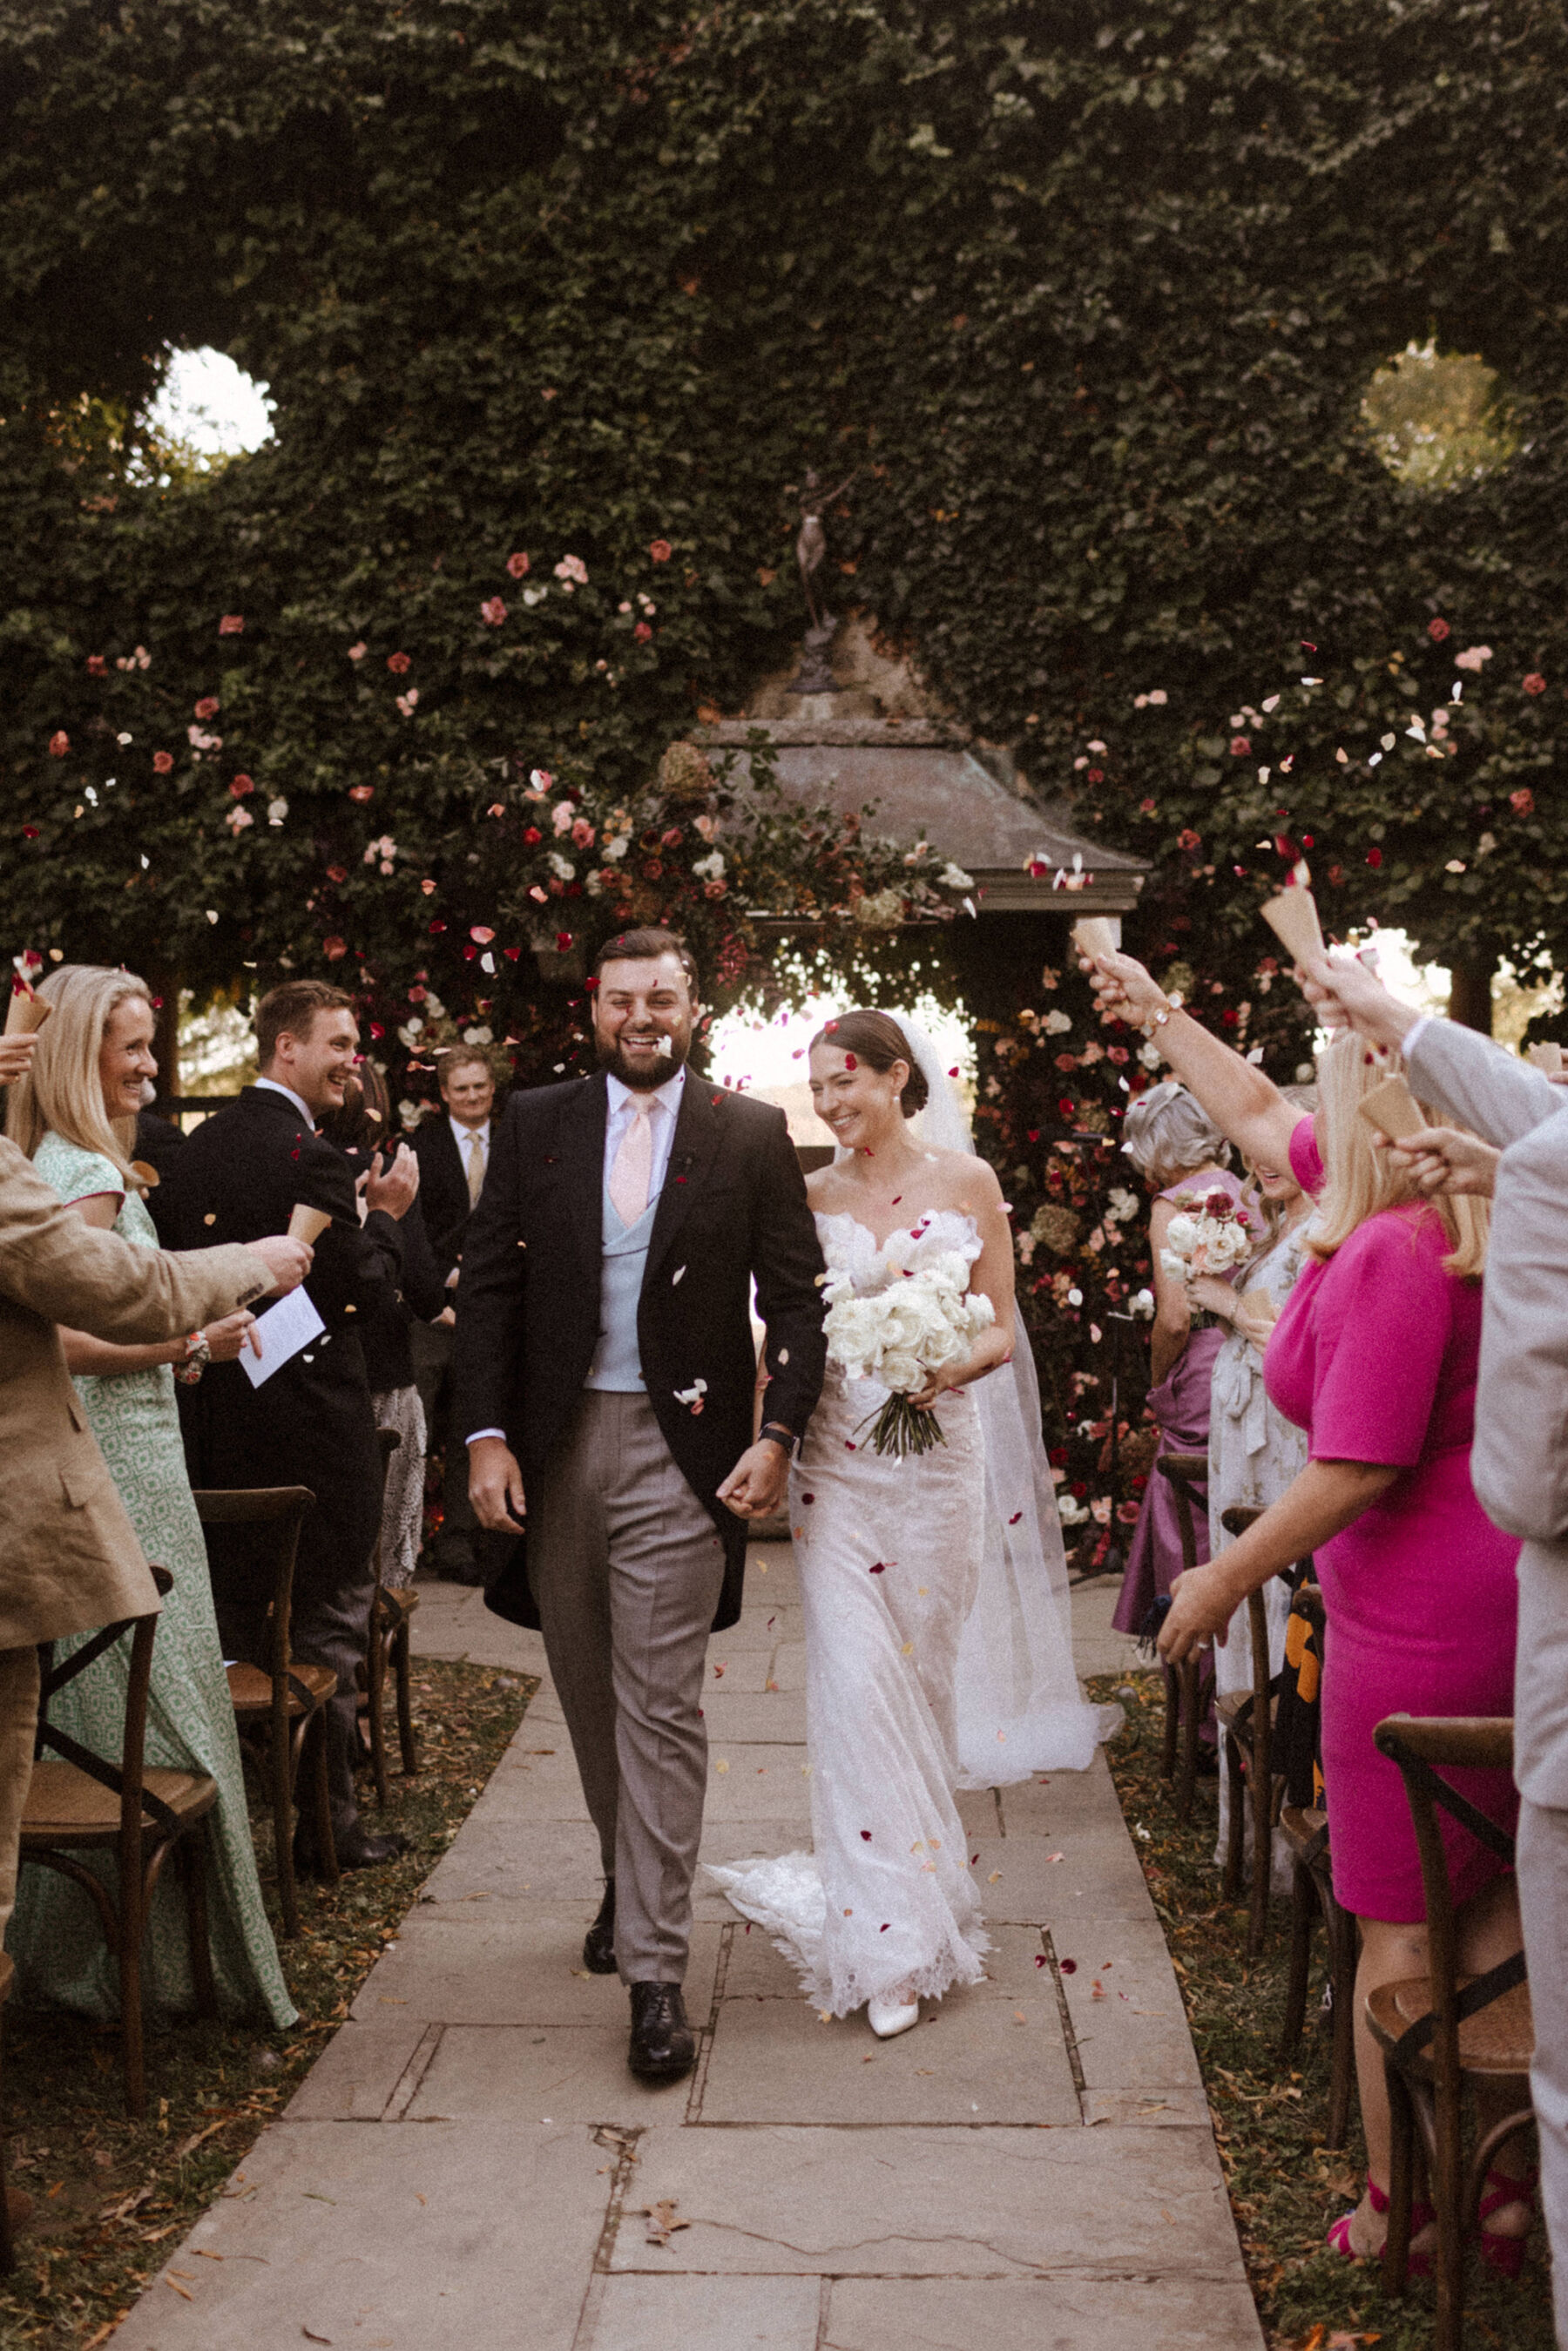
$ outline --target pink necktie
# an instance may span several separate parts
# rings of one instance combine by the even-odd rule
[[[653,1105],[651,1096],[637,1094],[632,1097],[636,1113],[623,1134],[610,1176],[610,1197],[623,1225],[630,1228],[643,1215],[648,1204],[653,1158],[652,1115]]]

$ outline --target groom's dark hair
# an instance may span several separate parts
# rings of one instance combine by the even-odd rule
[[[594,978],[599,978],[606,963],[612,960],[656,960],[666,954],[675,956],[686,977],[693,1004],[700,1003],[700,983],[695,960],[685,940],[671,930],[649,925],[617,934],[601,946],[595,957]]]

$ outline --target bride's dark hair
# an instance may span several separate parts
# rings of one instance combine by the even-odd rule
[[[925,1107],[929,1096],[926,1079],[902,1028],[891,1016],[874,1009],[858,1008],[827,1023],[811,1040],[811,1049],[821,1042],[850,1054],[881,1074],[889,1071],[897,1061],[906,1062],[910,1072],[900,1099],[904,1118],[910,1119]]]

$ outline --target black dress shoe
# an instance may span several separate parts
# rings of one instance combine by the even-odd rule
[[[582,1955],[585,1968],[591,1973],[605,1975],[616,1972],[613,1936],[615,1907],[615,1884],[612,1877],[606,1881],[606,1888],[600,1910],[585,1938]]]
[[[674,2080],[689,2072],[695,2058],[695,2040],[686,2020],[681,1986],[653,1982],[637,1982],[631,1985],[632,2025],[628,2061],[631,2070],[644,2080]]]
[[[408,1850],[408,1840],[396,1834],[376,1837],[357,1826],[335,1840],[335,1855],[339,1870],[344,1872],[382,1865],[401,1856]],[[321,1878],[326,1875],[314,1844],[296,1842],[294,1855],[297,1877]]]

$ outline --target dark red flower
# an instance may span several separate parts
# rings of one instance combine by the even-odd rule
[[[328,960],[339,960],[347,954],[347,944],[340,936],[329,935],[323,939],[323,952]]]
[[[239,773],[235,776],[229,786],[230,795],[238,799],[252,794],[256,789],[253,779],[248,774]],[[164,758],[168,755],[158,755]]]
[[[158,774],[166,774],[172,771],[174,762],[172,755],[162,750],[154,753],[152,759],[153,771]]]
[[[1545,692],[1547,682],[1544,676],[1539,673],[1530,673],[1525,675],[1522,681],[1522,690],[1531,696],[1538,696]]]
[[[1533,793],[1530,788],[1521,788],[1510,794],[1510,805],[1516,814],[1522,817],[1533,814],[1535,807]]]
[[[1249,738],[1239,733],[1230,739],[1229,749],[1233,757],[1245,757],[1250,754],[1252,746]]]
[[[106,674],[106,659],[99,654],[88,657],[86,665],[89,675],[103,677]]]
[[[1201,845],[1201,835],[1190,827],[1183,830],[1177,836],[1177,848],[1183,852],[1190,853]]]
[[[523,839],[528,845],[536,845],[541,841],[542,835],[538,828],[531,825],[525,829]]]
[[[405,674],[411,666],[411,657],[406,652],[397,651],[388,657],[387,665],[390,672],[398,675]]]
[[[327,870],[327,878],[336,884],[340,884],[347,880],[347,869],[340,865],[331,865]]]
[[[1451,632],[1450,624],[1440,617],[1434,617],[1427,625],[1427,635],[1436,643],[1441,643],[1447,640]]]
[[[557,951],[563,954],[569,951],[572,945],[574,935],[568,931],[561,931],[557,933],[555,941]]]
[[[1379,847],[1374,846],[1367,853],[1365,862],[1375,869],[1381,867],[1383,861],[1383,852]]]
[[[649,623],[641,620],[636,625],[633,632],[634,640],[640,643],[646,643],[652,639],[653,630]]]
[[[515,580],[527,576],[530,568],[529,557],[526,551],[516,551],[507,558],[506,568],[508,573]]]
[[[218,698],[211,695],[206,695],[198,699],[193,705],[193,715],[198,720],[205,722],[219,714],[220,705]]]
[[[1097,784],[1104,781],[1104,771],[1097,767],[1092,767],[1087,771],[1086,780],[1091,784]]]
[[[651,542],[649,549],[650,557],[655,564],[661,564],[670,561],[674,549],[668,540],[661,538]]]
[[[57,730],[51,737],[47,746],[50,756],[63,758],[68,753],[70,746],[68,735],[63,730]]]

